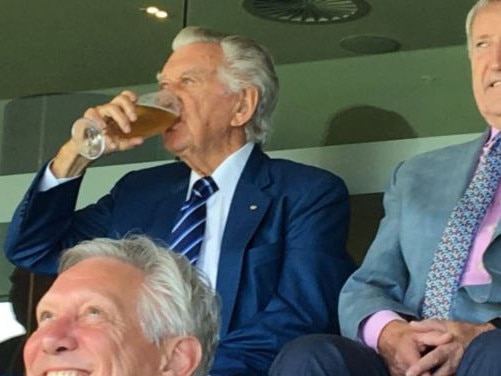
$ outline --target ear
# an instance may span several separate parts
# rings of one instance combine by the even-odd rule
[[[191,376],[199,365],[202,358],[202,350],[201,345],[197,338],[192,336],[185,337],[177,337],[169,339],[165,347],[164,356],[162,360],[162,376]]]
[[[239,92],[239,97],[235,105],[235,111],[231,123],[232,126],[241,126],[246,124],[252,117],[256,109],[259,98],[259,94],[258,90],[255,86],[251,86],[244,89]]]

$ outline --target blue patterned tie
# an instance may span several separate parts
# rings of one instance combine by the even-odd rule
[[[501,174],[501,151],[499,146],[501,135],[497,135],[493,141],[492,146],[485,157],[480,160],[476,171],[468,187],[451,214],[437,249],[427,278],[422,312],[423,318],[449,319],[453,298],[457,291],[468,256],[478,229],[496,192]]]
[[[180,211],[176,224],[172,230],[168,243],[170,248],[186,256],[192,264],[196,263],[199,254],[205,231],[206,213],[206,202],[211,195],[219,189],[211,177],[207,176],[196,181],[194,185],[189,199],[185,202]]]

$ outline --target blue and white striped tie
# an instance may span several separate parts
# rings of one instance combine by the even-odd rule
[[[209,197],[219,189],[211,177],[207,176],[197,180],[193,186],[190,198],[184,204],[181,209],[176,223],[172,230],[168,243],[170,248],[186,256],[192,264],[196,263],[199,254],[205,231],[206,215],[206,203]]]

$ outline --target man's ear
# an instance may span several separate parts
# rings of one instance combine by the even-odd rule
[[[185,337],[178,337],[170,339],[164,347],[164,355],[162,361],[162,376],[191,376],[201,362],[202,356],[202,349],[199,341],[196,337],[190,336]]]
[[[259,98],[259,94],[258,90],[255,86],[251,86],[240,91],[238,100],[235,105],[235,110],[233,118],[231,122],[231,126],[241,126],[246,124],[252,117],[256,109],[258,102]]]

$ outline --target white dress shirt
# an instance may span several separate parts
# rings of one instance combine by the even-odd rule
[[[218,268],[222,239],[231,204],[236,187],[246,163],[252,151],[254,143],[248,143],[232,154],[223,161],[211,175],[219,189],[207,200],[207,215],[205,233],[201,248],[200,255],[197,262],[197,267],[204,271],[214,288],[216,287]],[[190,178],[190,183],[186,198],[189,197],[194,183],[202,177],[192,170]]]

